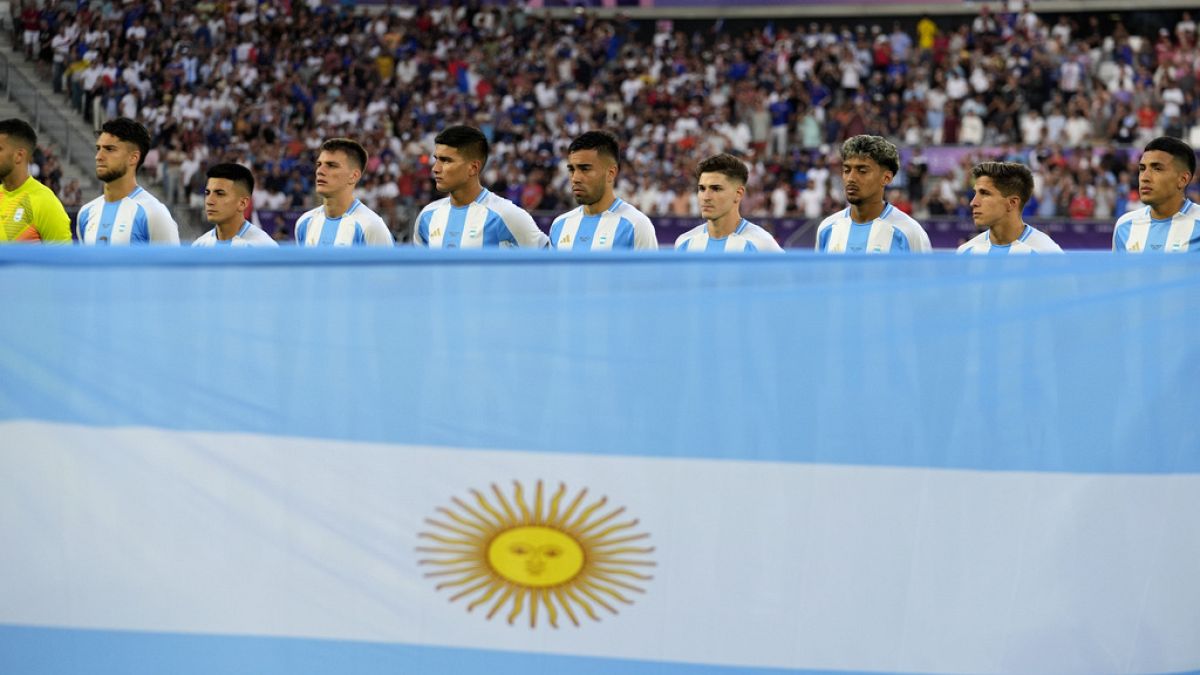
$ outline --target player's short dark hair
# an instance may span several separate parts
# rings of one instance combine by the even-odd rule
[[[1020,198],[1022,207],[1028,202],[1033,192],[1034,182],[1032,174],[1029,168],[1022,164],[1013,162],[993,162],[982,162],[972,168],[972,177],[977,180],[982,177],[988,177],[1004,197],[1016,195]]]
[[[721,153],[702,160],[697,166],[694,177],[698,180],[702,173],[720,173],[744,185],[748,182],[749,174],[748,169],[742,161],[736,157],[727,153]]]
[[[139,153],[137,168],[140,169],[144,162],[149,151],[151,143],[151,138],[149,133],[143,125],[131,119],[124,117],[119,117],[106,121],[101,128],[101,133],[107,133],[122,141],[132,143],[137,146]]]
[[[16,140],[32,154],[37,145],[37,135],[33,127],[23,120],[16,118],[11,118],[0,121],[0,134],[7,135],[11,139]]]
[[[209,168],[206,172],[206,178],[216,178],[229,180],[243,189],[248,194],[252,194],[255,186],[255,180],[253,174],[250,169],[240,164],[234,163],[219,163]]]
[[[455,125],[443,129],[435,138],[435,144],[448,146],[457,149],[467,160],[479,160],[485,165],[489,155],[489,144],[487,138],[479,129],[464,125]]]
[[[883,137],[870,135],[858,135],[848,139],[842,144],[840,153],[843,161],[852,157],[865,157],[874,161],[880,166],[891,171],[895,176],[899,171],[899,154],[896,146]]]
[[[609,132],[594,130],[585,132],[573,140],[567,150],[567,155],[582,150],[594,150],[600,155],[607,156],[615,162],[620,163],[620,148],[617,138]]]
[[[1191,177],[1195,178],[1196,158],[1193,148],[1185,142],[1176,138],[1165,136],[1154,139],[1146,145],[1143,152],[1154,151],[1161,151],[1169,154],[1184,166]]]
[[[357,168],[361,171],[365,170],[368,159],[368,154],[364,147],[356,141],[349,138],[340,137],[325,140],[320,147],[320,151],[329,152],[342,152],[358,165]]]

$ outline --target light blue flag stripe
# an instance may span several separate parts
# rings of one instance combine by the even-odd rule
[[[1200,427],[1192,422],[1200,368],[1195,299],[1200,291],[1200,263],[1190,257],[1154,258],[1076,255],[1046,259],[980,260],[945,256],[836,258],[800,255],[747,259],[700,259],[668,253],[556,258],[538,253],[390,251],[7,250],[0,252],[0,284],[14,292],[3,301],[7,328],[0,337],[0,419],[36,419],[106,426],[138,425],[185,430],[238,431],[338,439],[555,452],[1003,470],[1140,473],[1200,472]]]
[[[538,673],[569,673],[573,675],[727,675],[766,675],[792,673],[799,675],[856,675],[856,671],[836,671],[738,667],[447,648],[414,645],[283,638],[44,628],[0,625],[0,671],[30,675],[85,672],[91,675],[210,675],[214,673],[253,673],[257,675],[325,675],[332,673],[363,675],[394,675],[398,673],[441,673],[459,675],[528,675]]]

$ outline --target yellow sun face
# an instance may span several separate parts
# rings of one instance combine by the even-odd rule
[[[644,571],[655,564],[647,558],[655,549],[639,544],[650,535],[636,532],[637,520],[618,521],[625,507],[602,513],[608,498],[601,498],[585,506],[587,490],[583,489],[565,505],[566,486],[561,484],[548,502],[544,502],[542,481],[538,481],[532,501],[526,499],[521,483],[514,481],[511,500],[493,483],[490,497],[473,489],[474,507],[455,497],[452,508],[437,508],[447,520],[425,519],[434,530],[418,536],[437,545],[418,547],[418,551],[429,555],[418,564],[436,568],[424,576],[443,579],[436,590],[457,589],[450,601],[469,598],[468,612],[488,604],[488,620],[507,607],[507,620],[511,625],[527,609],[530,628],[536,627],[539,611],[543,609],[551,626],[557,628],[560,612],[578,627],[577,610],[598,622],[597,607],[616,614],[615,603],[632,604],[630,593],[645,593],[640,585],[653,578]]]

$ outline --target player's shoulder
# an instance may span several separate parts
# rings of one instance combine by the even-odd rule
[[[429,203],[421,210],[417,218],[419,218],[440,208],[450,207],[450,197],[448,196]]]
[[[1062,252],[1062,248],[1046,233],[1031,226],[1031,232],[1026,242],[1035,252]]]
[[[383,220],[381,216],[359,199],[354,206],[351,214],[360,222],[377,222],[383,225]]]
[[[987,242],[989,236],[989,230],[984,230],[957,248],[957,253],[964,253],[971,252],[981,247]]]
[[[583,214],[583,206],[581,205],[573,209],[556,216],[552,222],[552,225],[556,225],[567,220],[568,219],[574,217],[581,217]]]
[[[884,214],[883,219],[893,225],[908,230],[923,230],[922,225],[911,216],[893,205],[889,204],[887,208],[888,213]]]
[[[526,211],[512,201],[489,190],[478,203],[494,213],[507,223],[514,220],[521,221],[533,221],[532,216]]]
[[[165,210],[167,207],[155,196],[143,187],[139,186],[129,197],[129,199],[149,209],[154,208],[161,208]]]
[[[255,245],[278,246],[278,242],[269,234],[259,226],[252,224],[243,235],[243,239]]]
[[[778,242],[772,234],[764,228],[750,221],[746,221],[745,226],[740,234],[753,243],[757,250],[769,250],[782,249]]]
[[[298,223],[309,220],[318,215],[324,213],[324,206],[317,206],[303,213],[298,217],[297,222]]]
[[[646,226],[653,227],[653,223],[649,217],[627,201],[621,200],[613,212],[622,218],[627,220],[636,226]]]
[[[675,242],[675,248],[680,248],[689,241],[697,237],[701,236],[707,232],[707,223],[702,223],[688,230],[678,236]]]
[[[192,247],[206,247],[214,245],[216,241],[216,228],[214,228],[209,230],[195,239],[192,244]]]
[[[100,195],[81,206],[79,211],[81,214],[96,208],[103,208],[104,196]]]
[[[1116,222],[1116,227],[1127,227],[1131,225],[1134,220],[1140,217],[1147,216],[1149,212],[1149,206],[1142,206],[1138,208],[1127,212],[1119,217]]]
[[[844,220],[849,219],[849,206],[825,217],[820,223],[818,227],[818,230],[831,226],[837,222]]]

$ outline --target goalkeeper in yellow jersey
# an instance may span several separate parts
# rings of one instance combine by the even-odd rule
[[[27,242],[71,243],[70,220],[62,204],[52,191],[29,174],[29,165],[37,144],[37,135],[33,128],[23,120],[13,118],[0,121],[0,219],[0,243]]]

